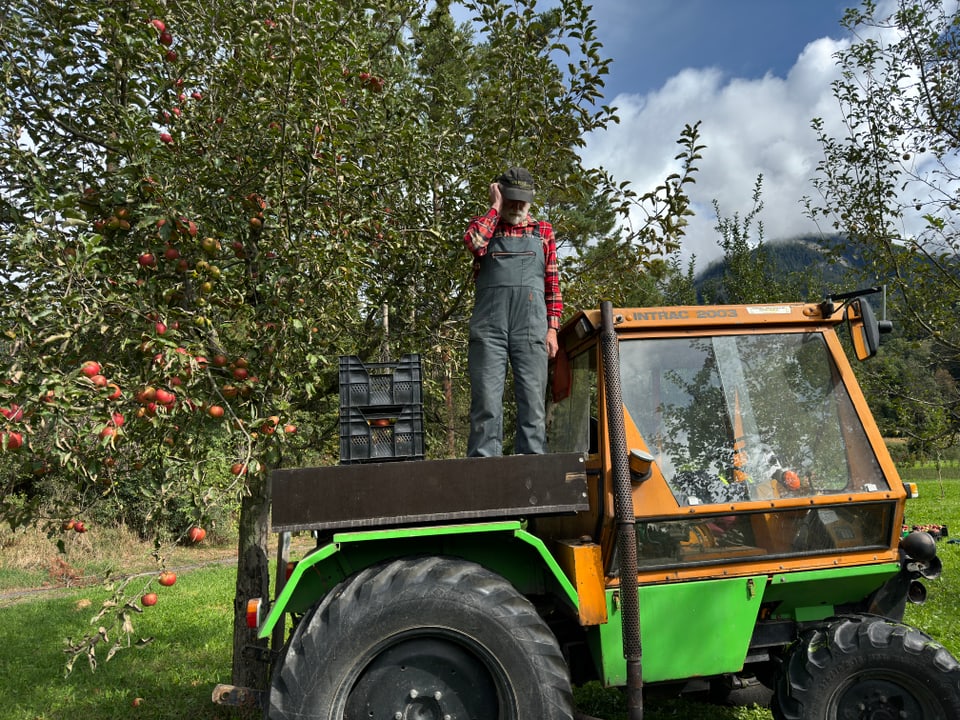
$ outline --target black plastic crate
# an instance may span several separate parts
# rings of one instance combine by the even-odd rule
[[[419,354],[407,354],[395,363],[365,363],[355,356],[340,356],[339,361],[340,408],[364,408],[374,406],[398,406],[420,404],[422,400],[421,362]]]
[[[422,404],[412,404],[392,407],[384,406],[363,410],[356,408],[340,408],[340,452],[341,464],[402,459],[422,459],[424,454],[424,441]]]

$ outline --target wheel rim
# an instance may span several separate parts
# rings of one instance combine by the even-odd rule
[[[834,693],[829,702],[827,717],[833,720],[901,720],[905,718],[927,718],[938,717],[939,706],[931,692],[901,673],[885,671],[856,674]]]
[[[395,637],[369,654],[347,696],[343,716],[344,720],[362,720],[368,718],[393,718],[397,720],[448,720],[452,718],[491,717],[515,718],[516,697],[502,668],[485,649],[467,638],[442,630],[420,631]]]

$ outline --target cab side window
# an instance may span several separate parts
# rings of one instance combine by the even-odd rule
[[[547,439],[550,452],[577,452],[593,454],[598,452],[597,441],[597,368],[595,358],[595,347],[569,358],[570,383],[569,392],[561,399],[549,402],[547,413]]]

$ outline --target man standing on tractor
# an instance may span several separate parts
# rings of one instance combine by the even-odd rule
[[[511,167],[489,186],[490,210],[472,220],[465,234],[464,243],[474,256],[475,304],[470,323],[468,362],[471,385],[471,429],[468,444],[468,457],[502,455],[503,397],[508,361],[512,369],[517,413],[515,449],[516,454],[540,454],[546,451],[545,428],[545,397],[549,359],[558,351],[557,332],[563,307],[557,267],[555,236],[550,222],[533,220],[528,211],[536,193],[532,175],[523,167]]]

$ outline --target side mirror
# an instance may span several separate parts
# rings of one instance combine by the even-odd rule
[[[880,327],[868,302],[861,296],[850,301],[846,310],[846,318],[857,360],[863,361],[875,355],[879,347]]]

